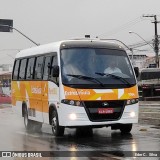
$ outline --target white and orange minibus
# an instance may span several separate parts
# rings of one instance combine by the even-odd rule
[[[43,123],[50,124],[52,127],[53,134],[56,136],[63,136],[65,127],[74,128],[81,128],[92,132],[92,128],[98,127],[111,126],[112,129],[120,129],[121,132],[126,133],[130,132],[132,128],[132,124],[138,122],[138,114],[139,108],[137,83],[136,79],[137,69],[134,73],[134,69],[126,52],[120,45],[96,39],[79,39],[75,40],[69,40],[52,43],[35,47],[20,51],[16,56],[12,76],[12,105],[15,110],[24,117],[24,123],[27,130],[37,126],[37,130],[41,128]]]

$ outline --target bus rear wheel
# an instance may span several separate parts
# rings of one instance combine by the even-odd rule
[[[64,129],[66,129],[62,126],[59,126],[59,123],[57,111],[54,109],[52,112],[52,122],[51,120],[52,131],[53,135],[57,137],[59,136],[63,136],[64,134]]]
[[[28,112],[26,107],[25,106],[24,113],[24,124],[27,131],[31,130],[33,125],[33,121],[29,120],[28,117]]]
[[[27,131],[34,131],[38,132],[36,131],[40,132],[42,127],[42,123],[31,120],[28,119],[28,112],[26,107],[25,106],[24,115],[24,124]]]
[[[130,133],[130,132],[132,129],[132,124],[122,124],[121,123],[120,128],[121,133],[126,134],[126,133]]]

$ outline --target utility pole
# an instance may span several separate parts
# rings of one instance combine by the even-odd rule
[[[159,68],[159,43],[158,34],[157,27],[157,23],[159,23],[159,21],[157,21],[157,15],[143,15],[143,17],[154,17],[154,20],[155,21],[151,22],[155,24],[155,33],[154,44],[155,58],[156,67]]]

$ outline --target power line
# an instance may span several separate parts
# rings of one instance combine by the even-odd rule
[[[145,42],[138,43],[130,45],[128,46],[133,49],[136,48],[142,47],[148,45],[149,44],[153,44],[153,43],[152,39],[151,41],[147,41],[147,43]]]
[[[108,35],[106,36],[112,35],[122,30],[124,30],[131,26],[132,26],[144,20],[145,19],[140,18],[142,17],[138,17],[126,23],[121,26],[114,29],[108,32],[100,34],[99,36]]]
[[[134,43],[134,44],[130,44],[130,45],[128,45],[129,47],[134,49],[134,48],[139,48],[147,45],[147,44],[152,44],[154,46],[154,44],[155,43],[153,39],[150,40],[147,40],[145,43],[144,41],[139,41],[140,42]],[[147,42],[147,43],[146,43]]]
[[[121,28],[117,30],[113,31],[106,35],[109,36],[110,36],[122,31],[127,29],[132,26],[142,21],[143,20],[139,20],[139,21],[133,23],[127,26]]]

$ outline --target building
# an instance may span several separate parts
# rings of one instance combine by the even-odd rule
[[[0,75],[0,87],[10,87],[11,85],[11,72],[1,72]]]
[[[1,94],[5,94],[9,96],[10,96],[11,92],[11,72],[4,72],[3,70],[3,74],[1,71],[0,78],[0,92]]]
[[[3,71],[7,71],[12,72],[13,66],[13,64],[0,64],[0,73]]]
[[[11,76],[13,65],[11,64],[1,64],[0,67],[0,95],[3,95],[3,99],[5,95],[10,96],[11,94]],[[1,98],[2,100],[2,97]]]
[[[147,54],[141,53],[143,54],[139,53],[138,54],[134,54],[133,57],[133,64],[135,67],[139,67],[140,70],[144,68],[152,68],[156,67],[155,58],[154,54]],[[132,62],[132,54],[129,54],[129,56]],[[160,55],[159,57],[159,63],[160,61]]]
[[[134,55],[133,56],[133,64],[134,66],[139,68],[140,69],[147,67],[146,66],[146,59],[149,57],[147,55],[143,53],[144,54],[139,54],[141,53]],[[132,62],[132,54],[129,54],[129,56]]]
[[[146,68],[154,68],[155,65],[156,68],[155,57],[148,57],[146,60]],[[159,63],[160,61],[160,55],[159,57]],[[153,67],[151,67],[152,65]]]

